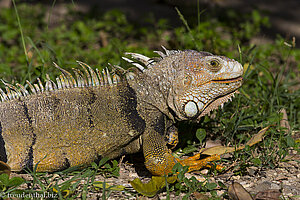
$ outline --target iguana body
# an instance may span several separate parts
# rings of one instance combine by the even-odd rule
[[[111,77],[108,72],[96,73],[88,66],[82,63],[85,75],[78,70],[74,70],[76,79],[69,73],[62,69],[62,75],[56,79],[56,83],[47,78],[45,85],[41,83],[33,85],[28,83],[31,93],[21,85],[13,86],[7,83],[6,92],[0,91],[2,100],[0,104],[0,159],[10,165],[13,171],[20,171],[27,167],[31,168],[38,163],[37,171],[54,171],[63,169],[71,166],[86,165],[102,157],[114,158],[123,154],[137,152],[143,150],[145,158],[145,165],[154,175],[162,175],[169,172],[177,161],[166,146],[165,140],[167,132],[174,129],[173,124],[179,120],[192,120],[197,121],[203,116],[228,100],[242,84],[243,69],[239,63],[226,57],[216,56],[206,52],[186,51],[172,51],[166,50],[165,54],[158,52],[162,58],[153,59],[137,54],[129,54],[134,58],[139,60],[146,65],[147,69],[128,59],[124,58],[138,67],[131,72],[125,71],[123,75]],[[179,161],[193,169],[200,168],[201,162],[196,158]]]

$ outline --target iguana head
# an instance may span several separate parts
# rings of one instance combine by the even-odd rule
[[[158,51],[157,53],[162,57],[158,59],[149,58],[139,54],[129,53],[132,57],[144,63],[148,67],[145,70],[141,65],[134,63],[137,67],[143,71],[144,76],[143,80],[147,83],[142,85],[149,91],[144,98],[153,105],[172,118],[180,120],[194,120],[199,121],[201,117],[216,109],[232,98],[242,84],[243,66],[238,62],[223,56],[217,56],[207,52],[199,52],[191,50],[180,51],[178,50],[165,50],[165,53]]]
[[[178,117],[183,120],[187,119],[199,121],[201,117],[216,109],[232,98],[242,84],[243,67],[240,63],[232,59],[230,59],[224,56],[216,56],[206,52],[200,52],[188,50],[189,51],[183,51],[179,54],[180,60],[176,67],[178,74],[178,79],[174,82],[173,87],[174,93],[176,94],[173,98],[169,96],[168,102],[170,106],[175,112]]]

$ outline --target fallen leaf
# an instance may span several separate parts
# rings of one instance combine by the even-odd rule
[[[233,147],[217,146],[206,148],[201,149],[199,153],[201,154],[210,155],[221,155],[226,153],[230,153],[235,151],[240,150],[245,148],[245,145],[242,145],[238,147]],[[266,127],[261,130],[256,134],[252,136],[252,138],[245,144],[251,146],[261,141],[262,141],[263,136],[269,128],[271,126],[267,126],[269,127]]]
[[[207,140],[205,144],[205,148],[208,148],[216,146],[220,146],[221,145],[221,141],[219,140]]]
[[[250,63],[245,63],[243,67],[244,69],[244,74],[245,74],[247,70],[251,71],[252,70],[255,68],[254,66],[249,64]],[[250,69],[248,69],[248,68],[249,68]]]
[[[268,190],[262,191],[257,193],[255,197],[255,200],[280,200],[279,195],[280,197],[281,193],[279,190],[273,189]]]
[[[11,169],[9,165],[2,161],[0,161],[0,174],[3,174],[4,173],[8,175],[9,177],[11,173]]]
[[[193,195],[197,200],[209,200],[209,197],[206,195],[198,192],[194,192]]]
[[[156,195],[158,191],[159,191],[166,186],[166,178],[164,177],[156,176],[152,176],[151,180],[147,183],[142,183],[140,179],[137,178],[132,181],[130,181],[130,183],[135,190],[141,194],[148,197],[152,197]],[[167,177],[167,182],[170,184],[174,183],[177,179],[177,176],[170,176],[172,177]]]
[[[248,192],[241,184],[237,183],[234,183],[230,185],[228,189],[228,193],[229,197],[233,200],[253,200],[252,196],[248,193]]]
[[[99,188],[103,189],[104,184],[105,184],[105,188],[108,189],[116,191],[123,191],[125,188],[125,186],[119,185],[110,185],[107,183],[106,183],[99,181],[95,181],[93,184],[93,186]]]
[[[263,136],[269,128],[271,126],[268,126],[262,129],[256,134],[252,136],[252,138],[245,144],[251,146],[261,141],[262,141]]]
[[[282,119],[280,121],[280,126],[286,128],[286,132],[287,134],[290,130],[290,126],[288,121],[287,112],[286,114],[286,109],[283,108],[278,112],[282,113]]]
[[[216,155],[214,154],[221,155],[226,153],[230,153],[235,151],[237,149],[233,147],[217,146],[213,146],[215,147],[204,148],[200,150],[200,154],[211,155]]]

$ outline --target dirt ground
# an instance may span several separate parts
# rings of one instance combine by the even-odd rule
[[[279,163],[279,166],[274,169],[259,169],[255,167],[247,168],[248,174],[242,176],[234,174],[230,169],[224,173],[218,174],[209,178],[209,182],[216,182],[220,181],[228,187],[234,182],[239,183],[257,200],[277,200],[281,199],[296,200],[300,200],[300,168],[299,164],[300,160],[300,155],[297,155],[295,151],[291,151],[286,162]],[[143,170],[143,163],[138,163],[134,168],[132,164],[122,163],[121,166],[119,179],[115,178],[106,179],[107,182],[113,185],[123,185],[129,190],[133,189],[129,182],[136,178],[141,179],[146,182],[150,180],[150,174]],[[185,177],[189,178],[193,175],[199,181],[205,181],[205,174],[209,171],[205,169],[199,172],[187,173]],[[129,193],[122,192],[114,192],[108,199],[136,199],[127,194]],[[165,199],[167,193],[164,191],[152,198],[147,198],[140,195],[138,199]],[[174,192],[170,192],[170,199],[181,199],[185,194],[181,194],[177,197]],[[101,198],[101,194],[97,193],[89,193],[91,199]],[[218,187],[217,192],[218,196],[222,195],[225,191],[224,189]],[[198,193],[193,193],[190,199],[198,199],[197,197]],[[100,181],[105,180],[100,175],[96,179]],[[210,196],[208,192],[207,196]]]
[[[291,200],[300,200],[300,165],[299,167],[300,157],[296,151],[290,151],[290,155],[286,158],[286,162],[279,163],[277,167],[273,169],[260,169],[256,167],[249,167],[247,170],[247,174],[242,176],[236,175],[232,172],[232,167],[226,165],[227,169],[224,173],[219,173],[213,176],[208,176],[209,183],[216,182],[214,183],[221,182],[228,187],[234,183],[238,183],[246,189],[248,193],[252,195],[254,200],[278,200],[282,199]],[[96,176],[95,181],[104,181],[109,185],[113,186],[120,185],[125,187],[127,192],[123,191],[114,191],[106,198],[111,200],[124,199],[140,199],[144,200],[151,199],[156,200],[161,199],[165,199],[167,194],[165,190],[163,190],[157,195],[152,198],[144,197],[141,195],[132,195],[127,191],[134,191],[134,190],[129,182],[137,178],[141,179],[145,183],[150,180],[151,175],[145,168],[141,158],[143,154],[135,154],[134,159],[130,161],[126,158],[120,162],[120,176],[117,178],[105,178],[101,175]],[[185,176],[189,178],[193,176],[199,181],[204,182],[208,178],[205,178],[208,171],[207,169],[203,169],[203,170],[186,174]],[[102,192],[97,191],[87,193],[87,199],[102,199]],[[194,192],[190,197],[190,199],[203,199],[203,197],[210,197],[209,193],[205,194],[199,198],[200,193]],[[27,180],[32,180],[32,177],[26,174],[18,174],[12,173],[11,177],[18,176],[16,177],[21,177]],[[170,199],[181,199],[185,194],[183,193],[176,197],[175,192],[170,192]],[[218,197],[227,191],[219,187],[216,189]],[[25,189],[29,186],[24,183],[22,189]],[[81,199],[80,195],[75,199]],[[78,188],[84,187],[79,185]],[[133,165],[131,161],[135,161]]]

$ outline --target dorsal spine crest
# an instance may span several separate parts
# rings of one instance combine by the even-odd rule
[[[110,85],[114,85],[118,84],[121,80],[119,76],[115,74],[111,75],[108,69],[109,68],[103,69],[102,73],[96,68],[96,72],[88,65],[82,62],[77,63],[82,67],[84,72],[78,69],[72,67],[72,70],[75,75],[75,77],[69,72],[65,70],[60,67],[54,62],[55,67],[59,69],[62,73],[57,77],[55,78],[56,82],[51,80],[48,74],[46,74],[46,78],[44,84],[42,82],[38,77],[37,79],[37,83],[33,84],[26,80],[26,84],[28,88],[18,83],[14,85],[8,83],[2,80],[5,87],[6,92],[0,89],[0,98],[2,102],[11,100],[22,97],[28,96],[32,94],[36,94],[43,93],[46,91],[52,91],[70,88],[81,87],[88,87]]]
[[[75,76],[75,78],[71,73],[64,69],[60,67],[54,62],[54,66],[60,70],[61,74],[52,81],[47,73],[44,85],[41,80],[37,77],[37,83],[33,84],[26,80],[27,87],[17,83],[14,85],[7,83],[2,80],[5,86],[5,93],[0,87],[0,97],[2,102],[12,100],[17,98],[24,97],[34,94],[44,93],[46,91],[52,91],[70,88],[83,87],[89,87],[109,85],[111,86],[119,83],[124,79],[118,74],[110,72],[107,67],[100,72],[96,67],[95,72],[88,64],[78,61],[77,62],[83,69],[83,71],[75,68],[71,68]],[[130,59],[123,57],[123,59],[131,64],[136,68],[143,72],[148,68],[150,68],[158,61],[168,56],[176,54],[182,52],[178,50],[168,50],[162,46],[165,52],[157,51],[153,51],[161,56],[159,59],[155,58],[150,58],[146,56],[140,54],[134,53],[126,53],[126,55],[130,55],[133,59],[140,61],[143,65],[140,64]],[[133,73],[115,65],[110,66],[116,71],[121,73],[125,80],[130,80],[134,79]]]

